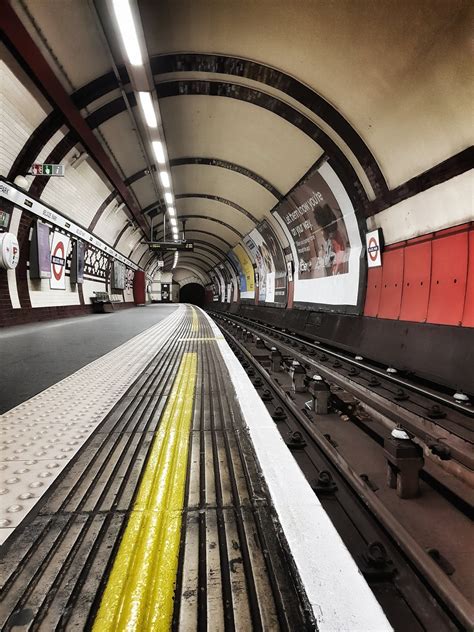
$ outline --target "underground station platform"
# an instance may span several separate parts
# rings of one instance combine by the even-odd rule
[[[2,630],[207,630],[387,630],[392,629],[372,592],[276,428],[276,424],[216,324],[199,308],[179,305],[161,321],[2,415],[1,526]]]

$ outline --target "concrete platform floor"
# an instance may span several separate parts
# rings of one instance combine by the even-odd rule
[[[61,380],[162,320],[177,308],[178,304],[169,304],[132,308],[109,314],[101,314],[22,325],[0,330],[0,415]]]

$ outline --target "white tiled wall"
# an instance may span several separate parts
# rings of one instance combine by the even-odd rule
[[[106,286],[105,281],[99,281],[86,278],[85,277],[83,285],[83,291],[84,301],[86,305],[91,303],[90,299],[94,296],[94,292],[106,292]]]
[[[110,194],[111,190],[85,160],[76,168],[70,165],[71,158],[78,153],[78,149],[72,149],[62,162],[66,167],[65,177],[50,178],[40,199],[54,207],[73,220],[87,227],[105,198]]]
[[[80,301],[76,283],[71,285],[69,276],[66,276],[66,290],[50,289],[49,279],[31,280],[28,272],[28,284],[31,304],[32,308],[45,307],[75,305],[79,305]]]
[[[9,67],[0,58],[0,175],[6,176],[18,154],[32,133],[48,113],[43,109],[32,95],[15,76]]]
[[[107,208],[100,218],[93,232],[100,238],[105,240],[112,246],[115,240],[122,229],[127,219],[125,213],[121,210],[117,212],[113,210],[116,205],[116,201],[114,201]]]

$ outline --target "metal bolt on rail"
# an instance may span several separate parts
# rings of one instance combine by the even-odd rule
[[[397,426],[391,433],[390,437],[384,441],[384,451],[387,462],[387,483],[390,488],[396,488],[398,496],[405,499],[417,497],[420,491],[419,484],[419,475],[424,464],[423,451],[422,447],[413,442],[408,434],[401,426]]]
[[[316,414],[323,415],[328,414],[328,404],[331,393],[329,387],[319,375],[314,375],[309,384],[308,389],[313,398],[313,403],[312,408]]]
[[[272,347],[270,356],[271,362],[271,370],[274,372],[279,372],[281,369],[282,355],[280,351],[275,347]]]
[[[453,395],[453,399],[464,404],[465,405],[470,405],[470,401],[468,396],[460,390]]]
[[[304,369],[298,360],[294,360],[289,370],[289,374],[291,378],[292,382],[292,390],[295,392],[305,392],[306,389],[304,381],[306,374]]]

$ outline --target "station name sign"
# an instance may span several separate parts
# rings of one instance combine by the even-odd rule
[[[163,252],[190,251],[194,251],[194,243],[189,241],[162,241],[160,242],[147,242],[150,250],[154,251]]]
[[[34,163],[31,167],[30,174],[37,176],[42,176],[55,177],[53,176],[63,177],[65,174],[65,166],[61,164],[44,164]]]

